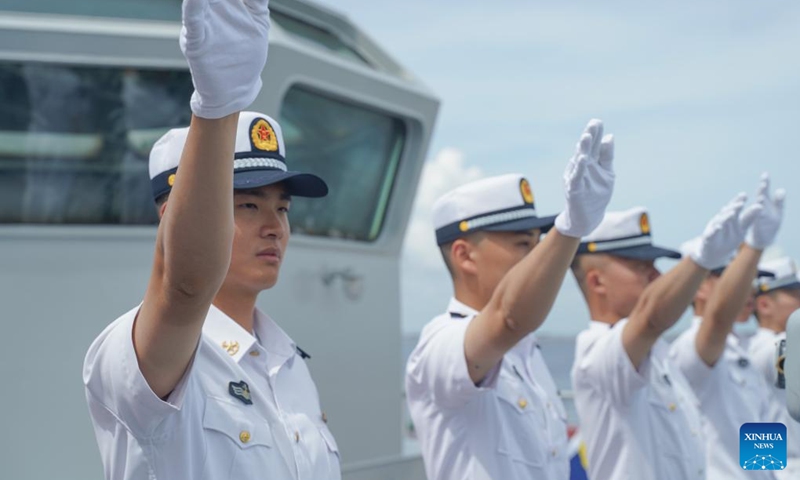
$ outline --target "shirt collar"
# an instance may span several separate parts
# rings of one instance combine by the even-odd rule
[[[464,315],[466,317],[472,317],[478,314],[478,311],[455,299],[455,297],[451,297],[448,307],[448,312],[453,313]]]
[[[256,308],[254,320],[254,329],[260,341],[261,346],[266,350],[270,358],[279,357],[285,360],[294,356],[297,351],[296,345],[290,337],[267,315],[260,310]]]
[[[203,333],[209,337],[212,342],[228,354],[235,362],[239,363],[244,354],[249,351],[257,341],[255,337],[244,329],[230,317],[213,305],[211,305],[203,327]],[[254,315],[254,331],[258,336],[262,347],[269,355],[271,359],[280,359],[280,364],[292,357],[296,351],[296,345],[286,333],[267,315],[256,308]]]
[[[203,333],[208,336],[213,343],[227,353],[232,359],[238,363],[245,353],[248,352],[256,341],[255,337],[244,329],[230,317],[213,305],[211,305],[203,327]]]

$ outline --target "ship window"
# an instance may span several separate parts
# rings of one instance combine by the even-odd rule
[[[290,169],[313,172],[321,176],[329,185],[330,193],[324,200],[297,198],[293,199],[290,217],[293,232],[309,235],[331,237],[363,241],[373,241],[378,237],[383,223],[406,137],[405,123],[398,118],[324,95],[302,87],[292,87],[283,100],[280,119],[286,143],[287,163]]]
[[[306,42],[322,48],[339,56],[362,64],[369,65],[369,62],[365,59],[354,49],[343,41],[340,37],[329,31],[323,28],[301,20],[273,9],[270,14],[271,19],[286,31],[298,38]]]
[[[0,62],[0,223],[57,224],[156,224],[157,220],[148,174],[148,155],[153,143],[169,128],[188,125],[191,113],[188,104],[193,88],[188,71],[179,71],[84,67],[51,64]]]

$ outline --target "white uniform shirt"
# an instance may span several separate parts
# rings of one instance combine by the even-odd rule
[[[216,480],[225,479],[316,480],[341,478],[337,446],[327,426],[319,404],[318,394],[307,367],[291,339],[266,314],[256,311],[254,329],[259,341],[213,305],[207,316],[195,355],[184,376],[165,402],[152,392],[140,371],[132,342],[132,328],[138,307],[125,314],[106,328],[92,344],[86,356],[83,374],[87,397],[107,480]]]
[[[782,339],[786,338],[785,332],[780,333],[764,328],[759,328],[755,335],[750,338],[748,344],[750,357],[757,370],[760,372],[772,391],[769,408],[768,421],[782,423],[787,427],[787,462],[786,469],[782,471],[776,471],[776,477],[782,480],[800,479],[800,424],[789,415],[786,403],[786,391],[776,387],[777,374],[776,361],[777,344]]]
[[[623,346],[622,331],[627,322],[626,318],[613,325],[592,321],[588,329],[579,334],[576,341],[576,353],[572,376],[576,407],[581,421],[581,435],[586,443],[588,458],[589,478],[597,480],[685,480],[706,478],[704,445],[698,401],[682,374],[668,360],[668,344],[659,338],[637,371]]]
[[[696,347],[696,338],[701,319],[696,317],[691,327],[684,332],[671,344],[670,357],[678,368],[683,372],[700,401],[701,411],[705,419],[706,447],[709,479],[744,480],[755,478],[775,478],[773,471],[746,471],[741,468],[739,458],[740,427],[745,423],[767,421],[768,400],[765,382],[733,334],[729,334],[723,355],[713,367],[709,367],[698,355]]]
[[[423,329],[419,342],[408,360],[405,383],[409,408],[420,442],[428,478],[439,480],[516,480],[566,480],[569,476],[569,462],[567,449],[566,412],[533,334],[527,336],[506,354],[500,363],[478,387],[470,379],[464,351],[464,339],[467,326],[478,312],[452,299],[446,314],[436,317]]]

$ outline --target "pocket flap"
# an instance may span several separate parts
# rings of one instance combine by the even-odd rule
[[[272,447],[273,441],[272,434],[268,424],[253,412],[247,412],[244,407],[216,398],[208,397],[206,403],[203,420],[203,425],[205,429],[213,430],[223,434],[228,437],[241,448],[248,448],[257,445]]]

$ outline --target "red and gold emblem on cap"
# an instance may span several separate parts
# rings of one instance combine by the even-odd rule
[[[640,227],[642,234],[649,234],[650,232],[650,226],[649,219],[647,213],[642,213],[641,217],[640,218]]]
[[[520,182],[520,189],[523,199],[526,204],[533,204],[534,198],[531,188],[528,181],[523,178]]]
[[[271,125],[265,119],[259,119],[253,126],[251,130],[251,139],[253,144],[256,149],[266,151],[278,151],[278,143],[276,135]]]
[[[175,181],[176,175],[177,174],[173,173],[168,176],[167,182],[170,187],[172,187],[173,186]]]

